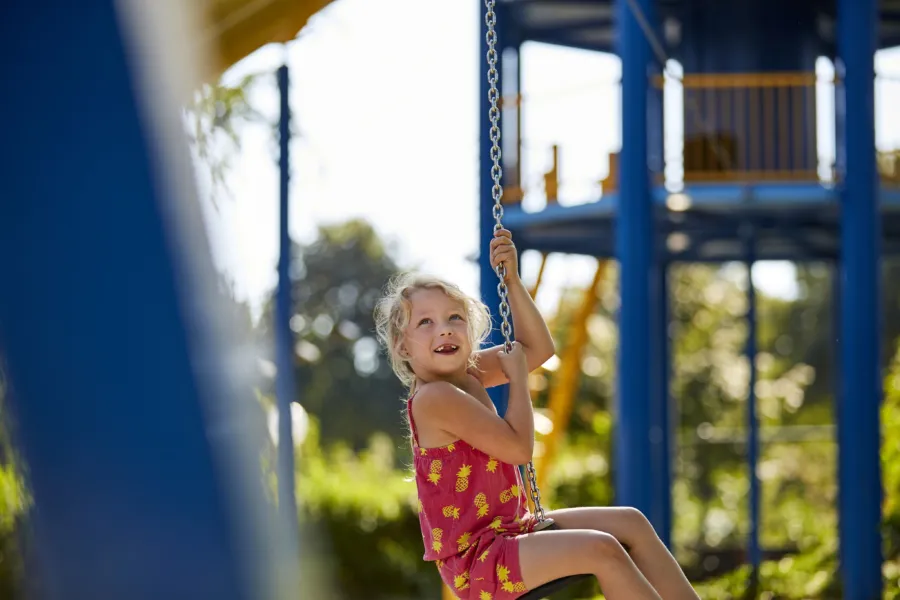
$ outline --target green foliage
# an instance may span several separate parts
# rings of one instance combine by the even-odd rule
[[[186,108],[187,133],[196,157],[205,168],[211,188],[210,194],[215,203],[219,191],[227,191],[225,180],[236,152],[240,152],[241,142],[238,126],[247,123],[264,121],[263,117],[249,101],[249,96],[255,84],[259,81],[261,74],[251,74],[230,85],[220,81],[213,84],[205,84],[195,92],[192,101]]]
[[[834,360],[831,330],[835,321],[832,315],[831,293],[833,288],[831,270],[824,264],[797,264],[799,296],[798,300],[790,301],[762,296],[758,297],[758,341],[759,351],[757,362],[761,384],[757,388],[761,426],[804,425],[819,425],[832,423],[832,405],[834,380],[828,375],[833,372]]]
[[[18,523],[31,504],[31,498],[16,464],[10,462],[0,466],[0,536],[10,535],[14,533]]]
[[[803,600],[809,598],[839,598],[841,593],[838,575],[836,523],[833,509],[823,511],[822,499],[802,494],[802,486],[797,486],[789,501],[783,495],[777,503],[775,531],[789,532],[792,528],[813,533],[795,541],[800,553],[777,560],[766,561],[761,565],[759,587],[762,593],[759,597],[774,600]],[[884,566],[882,570],[884,577],[884,600],[900,600],[900,350],[889,366],[884,386],[885,394],[881,412],[883,437],[881,458],[884,495],[883,510]],[[748,567],[742,567],[722,576],[706,581],[696,587],[702,598],[744,598],[750,575]],[[800,481],[809,480],[811,470],[813,480],[836,467],[834,455],[827,457],[808,456],[803,460],[797,460],[789,479]],[[829,502],[833,503],[836,490],[832,490]]]
[[[376,338],[373,310],[387,281],[398,269],[381,240],[368,222],[356,220],[341,224],[321,227],[317,239],[309,245],[295,247],[295,268],[293,287],[294,310],[290,325],[295,333],[297,363],[296,376],[300,404],[320,420],[323,443],[344,442],[354,449],[364,448],[373,432],[385,432],[392,438],[395,447],[403,446],[406,429],[402,415],[404,390],[381,352]],[[268,335],[273,307],[268,304],[260,327],[262,335]]]
[[[720,599],[749,600],[757,598],[761,600],[785,600],[792,599],[803,600],[813,598],[840,598],[840,593],[835,584],[833,575],[837,566],[833,547],[823,547],[817,552],[796,557],[789,556],[777,561],[764,561],[760,568],[758,589],[761,593],[752,596],[751,575],[751,567],[746,564],[720,577],[694,585],[700,598]]]
[[[679,507],[674,519],[674,537],[677,556],[682,562],[699,567],[702,555],[707,551],[742,546],[747,530],[745,499],[748,483],[742,468],[745,462],[744,433],[749,366],[744,355],[747,333],[745,317],[747,310],[746,294],[740,284],[740,274],[708,265],[678,265],[671,269],[670,284],[672,292],[670,342],[672,350],[672,392],[677,401],[679,446],[675,470],[675,505]]]
[[[415,486],[408,472],[396,469],[393,443],[386,435],[375,435],[367,448],[356,454],[342,444],[335,444],[326,451],[319,445],[318,428],[314,425],[301,450],[298,482],[302,520],[314,524],[327,542],[322,549],[335,559],[329,566],[336,585],[338,598],[368,598],[375,600],[410,598],[437,600],[440,596],[440,580],[435,565],[423,561],[424,548],[419,525]]]
[[[26,524],[28,515],[33,501],[25,477],[23,462],[12,442],[11,433],[12,420],[7,408],[5,393],[5,377],[0,366],[0,598],[16,598],[24,596],[26,584],[24,569],[24,556],[27,551],[30,537]]]
[[[883,570],[885,578],[885,600],[900,600],[900,347],[899,345],[885,383],[885,395],[881,413],[882,423],[882,482],[885,493],[883,508],[883,526],[885,565]]]

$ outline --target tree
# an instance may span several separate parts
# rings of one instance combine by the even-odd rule
[[[295,266],[292,284],[293,309],[291,327],[295,334],[296,377],[299,394],[298,402],[320,421],[322,443],[346,442],[355,450],[363,449],[374,432],[386,432],[397,445],[402,444],[406,429],[401,411],[404,391],[381,352],[375,334],[374,307],[387,281],[399,269],[371,225],[361,220],[353,220],[342,224],[320,227],[315,241],[306,246],[294,245]],[[271,329],[274,308],[271,301],[267,304],[262,324],[264,334]]]

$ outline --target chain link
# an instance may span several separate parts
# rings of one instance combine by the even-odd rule
[[[485,0],[487,30],[486,34],[488,71],[487,78],[490,85],[488,93],[490,126],[489,133],[492,144],[490,155],[492,161],[491,174],[493,182],[492,190],[493,206],[492,213],[495,221],[494,232],[502,229],[503,208],[502,203],[502,176],[500,139],[501,135],[499,123],[500,118],[499,97],[497,61],[498,53],[496,49],[497,36],[496,25],[495,0]],[[512,328],[509,321],[510,309],[508,302],[508,289],[505,282],[506,276],[505,264],[501,263],[494,269],[500,281],[497,289],[500,300],[499,311],[501,319],[501,329],[507,353],[512,350]],[[538,528],[546,521],[544,511],[540,501],[540,495],[533,461],[528,461],[526,469],[531,496],[535,509],[535,513],[539,523]]]

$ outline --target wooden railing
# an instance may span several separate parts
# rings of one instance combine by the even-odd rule
[[[751,182],[835,182],[834,154],[836,116],[834,111],[835,83],[831,77],[810,72],[783,73],[687,74],[678,82],[658,80],[654,83],[665,107],[664,137],[667,143],[665,173],[656,173],[656,183]],[[900,187],[900,115],[900,77],[878,76],[876,80],[876,133],[878,170],[883,186]],[[552,168],[542,176],[548,202],[555,203],[559,186],[558,149],[554,146]],[[614,152],[609,158],[609,173],[601,183],[603,194],[614,192],[618,189],[618,156]],[[504,203],[520,203],[525,192],[514,176],[505,181]],[[516,173],[516,165],[504,165],[505,173]],[[659,127],[660,120],[654,120],[654,127]]]
[[[681,154],[685,182],[710,181],[814,181],[818,180],[818,164],[816,114],[816,75],[812,73],[777,73],[773,74],[720,74],[687,75],[680,84],[666,86],[666,94],[677,94],[683,102],[683,150]]]

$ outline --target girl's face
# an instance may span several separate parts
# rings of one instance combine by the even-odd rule
[[[461,302],[452,299],[439,289],[421,289],[413,292],[409,298],[411,306],[410,319],[405,331],[401,347],[404,358],[409,361],[414,371],[418,377],[427,381],[462,375],[466,372],[472,350],[469,335],[465,308]]]

